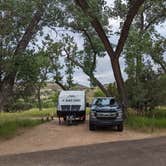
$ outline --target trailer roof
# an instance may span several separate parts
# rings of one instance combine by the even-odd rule
[[[85,95],[85,91],[75,91],[70,90],[66,91],[62,91],[60,92],[60,96],[66,96],[70,95],[83,96]]]

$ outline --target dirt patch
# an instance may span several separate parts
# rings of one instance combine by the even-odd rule
[[[58,125],[58,121],[57,119],[55,120],[38,126],[32,129],[28,130],[24,133],[9,140],[4,141],[0,141],[0,155],[13,154],[17,154],[21,153],[38,151],[45,150],[58,149],[66,147],[85,145],[100,143],[107,142],[111,142],[123,140],[130,140],[148,138],[159,136],[163,136],[166,135],[166,132],[148,134],[150,133],[144,133],[132,131],[125,129],[124,132],[119,132],[108,130],[98,130],[93,132],[89,130],[88,125],[88,121],[85,122],[87,123],[75,125],[74,126]]]

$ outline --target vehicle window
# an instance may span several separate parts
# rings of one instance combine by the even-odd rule
[[[99,98],[98,100],[97,98],[94,102],[95,105],[100,106],[108,106],[116,104],[115,103],[115,99],[105,98]]]

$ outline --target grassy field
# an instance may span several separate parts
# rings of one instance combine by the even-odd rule
[[[21,129],[33,127],[42,123],[43,123],[42,118],[51,115],[56,114],[56,112],[55,108],[50,108],[46,109],[42,109],[44,110],[40,111],[37,109],[33,109],[26,111],[22,112],[10,113],[0,113],[0,139],[4,139],[13,137],[13,136],[18,134],[20,130]],[[152,132],[156,130],[157,129],[166,129],[166,107],[160,107],[162,108],[157,108],[152,111],[152,113],[144,115],[145,116],[136,115],[132,109],[128,113],[128,117],[126,121],[125,120],[125,124],[128,128],[136,130],[148,132]],[[90,111],[89,107],[86,111],[88,115]]]
[[[154,132],[155,130],[162,129],[166,129],[166,107],[161,107],[163,108],[158,108],[154,109],[151,113],[148,113],[143,116],[139,115],[137,115],[130,110],[128,113],[128,116],[126,122],[126,126],[132,129],[137,130],[148,132]]]
[[[19,133],[19,129],[28,128],[33,127],[42,123],[43,123],[42,118],[43,117],[54,114],[55,113],[55,109],[51,108],[47,109],[43,109],[42,111],[40,111],[36,109],[32,109],[28,111],[12,113],[0,113],[0,137],[1,139],[5,138],[10,138]]]

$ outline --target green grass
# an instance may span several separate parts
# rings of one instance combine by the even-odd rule
[[[55,112],[56,114],[55,108],[50,108],[44,109],[41,111],[39,111],[39,110],[35,108],[36,109],[31,109],[27,111],[18,112],[10,113],[0,113],[0,120],[3,119],[8,118],[6,119],[15,118],[23,118],[38,117],[42,117],[54,114]]]
[[[161,108],[157,108],[152,111],[152,115],[153,114],[155,118],[166,118],[166,107],[159,107]]]
[[[87,108],[86,110],[86,114],[89,115],[90,111],[90,108]]]
[[[42,121],[38,119],[33,120],[31,119],[12,119],[14,120],[10,121],[7,120],[0,123],[0,138],[2,138],[3,140],[3,138],[7,139],[12,137],[19,133],[19,129],[28,128],[33,127],[42,123]]]
[[[136,113],[131,112],[131,110],[129,111],[127,119],[125,123],[126,123],[126,126],[132,129],[137,130],[148,132],[150,131],[152,132],[159,129],[166,129],[166,109],[160,109],[162,108],[153,110],[153,112],[149,114],[142,116],[134,114]]]
[[[52,115],[54,112],[55,114],[55,109],[51,108],[47,109],[43,109],[42,111],[40,111],[37,109],[33,109],[26,111],[22,112],[8,113],[0,113],[0,138],[10,138],[19,133],[20,128],[21,129],[33,127],[42,123],[41,118],[45,116]]]

